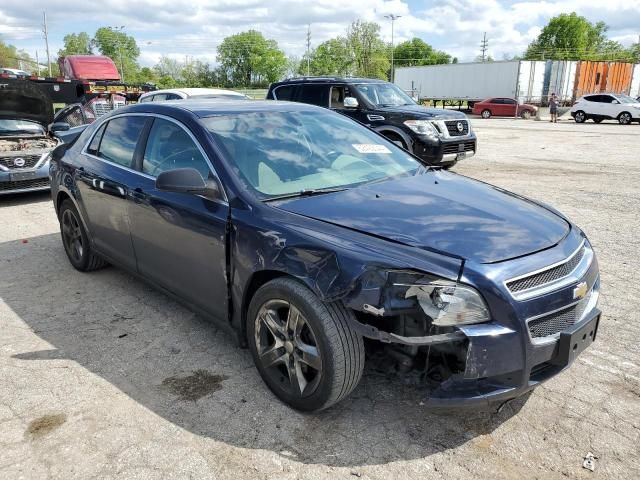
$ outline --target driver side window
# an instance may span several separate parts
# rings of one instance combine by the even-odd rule
[[[165,171],[180,168],[195,168],[206,180],[210,174],[210,169],[208,164],[198,147],[184,129],[172,122],[162,119],[156,118],[149,133],[142,164],[142,172],[155,177]]]

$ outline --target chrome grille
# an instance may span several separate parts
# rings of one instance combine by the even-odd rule
[[[459,136],[468,135],[469,131],[469,126],[467,120],[453,120],[451,121],[446,121],[444,122],[450,136]],[[462,124],[463,129],[460,132],[458,129],[458,123]]]
[[[584,255],[586,247],[582,246],[574,255],[565,262],[561,264],[541,272],[532,275],[508,282],[506,287],[512,292],[519,292],[550,283],[567,276],[578,266]]]
[[[6,157],[0,157],[0,165],[10,169],[22,169],[33,168],[41,158],[42,154],[38,154],[34,155],[21,155]],[[21,158],[25,163],[22,165],[16,165],[16,160]]]

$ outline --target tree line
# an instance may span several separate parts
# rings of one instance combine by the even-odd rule
[[[266,38],[259,31],[250,30],[226,37],[216,49],[216,66],[187,56],[182,60],[163,55],[154,67],[141,67],[139,63],[140,49],[135,38],[122,31],[106,27],[98,28],[92,36],[85,32],[66,34],[63,39],[64,47],[57,52],[59,56],[78,54],[102,54],[112,58],[127,82],[153,83],[164,89],[177,86],[196,87],[265,87],[270,83],[288,76],[305,75],[331,75],[367,77],[389,79],[392,56],[395,67],[455,63],[459,60],[447,53],[436,49],[420,38],[404,41],[393,47],[381,38],[379,23],[356,20],[349,25],[343,34],[319,44],[301,57],[287,56],[275,40]],[[640,42],[627,48],[605,36],[608,28],[604,22],[591,23],[585,18],[571,12],[553,17],[522,55],[509,58],[531,60],[619,60],[640,63]],[[28,69],[35,72],[35,61],[25,52],[0,40],[0,66]],[[56,63],[52,67],[54,77],[59,74]],[[490,55],[486,61],[493,61]]]

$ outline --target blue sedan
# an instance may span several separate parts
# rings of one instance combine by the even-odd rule
[[[369,129],[341,115],[315,106],[282,102],[217,102],[195,100],[176,103],[150,102],[119,109],[93,123],[76,140],[56,148],[51,161],[52,196],[67,257],[76,269],[87,272],[112,264],[136,274],[204,316],[228,328],[250,350],[262,378],[275,395],[296,409],[311,411],[327,408],[349,395],[361,379],[366,356],[386,359],[389,369],[420,372],[431,405],[496,405],[521,395],[565,369],[596,337],[600,316],[598,308],[599,274],[595,253],[583,232],[555,209],[456,174],[435,169]]]

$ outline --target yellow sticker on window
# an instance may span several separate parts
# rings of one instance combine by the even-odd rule
[[[375,144],[351,144],[359,153],[363,153],[368,154],[366,153],[379,154],[390,154],[391,152],[385,145]]]

